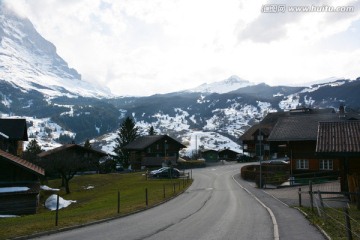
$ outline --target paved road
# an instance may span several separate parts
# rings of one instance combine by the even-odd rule
[[[295,210],[287,207],[261,190],[253,189],[239,178],[240,164],[234,164],[209,167],[202,169],[193,170],[194,183],[185,193],[162,205],[127,217],[95,225],[43,237],[42,239],[124,239],[128,240],[147,239],[170,239],[174,240],[181,239],[271,239],[277,239],[279,232],[281,239],[324,239],[320,233],[312,226]],[[266,207],[274,204],[275,212]],[[286,224],[293,226],[288,234]],[[292,210],[282,213],[283,209]],[[293,218],[287,214],[298,216]],[[300,225],[296,222],[290,221],[300,221]]]

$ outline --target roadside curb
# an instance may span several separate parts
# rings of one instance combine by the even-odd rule
[[[309,217],[308,216],[307,214],[298,207],[293,207],[293,208],[298,210],[299,212],[303,214],[306,219],[308,220],[310,224],[314,225],[321,233],[321,234],[329,240],[331,240],[331,238],[320,226],[309,221]],[[279,199],[272,194],[263,190],[264,192],[275,199],[280,202],[284,205],[290,208],[291,208],[290,206]]]
[[[32,239],[44,236],[46,236],[62,232],[68,231],[98,224],[103,223],[105,223],[114,220],[119,219],[133,215],[156,207],[170,201],[175,198],[184,193],[185,193],[195,180],[193,178],[193,182],[181,191],[169,198],[165,200],[155,204],[136,211],[121,215],[92,222],[82,224],[78,225],[61,228],[33,234],[29,235],[21,236],[9,239],[19,240]]]

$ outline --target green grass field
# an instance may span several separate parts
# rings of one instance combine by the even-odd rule
[[[0,239],[5,239],[34,234],[41,232],[63,228],[92,222],[104,219],[123,216],[132,212],[153,206],[180,193],[192,183],[183,179],[146,179],[143,171],[138,173],[120,174],[101,174],[78,176],[70,181],[70,186],[71,194],[66,194],[62,189],[58,194],[66,200],[76,200],[77,202],[64,209],[59,210],[58,226],[55,226],[55,211],[50,211],[44,207],[45,201],[53,192],[42,191],[40,198],[41,205],[37,214],[11,218],[0,218]],[[48,187],[59,188],[61,183],[60,180],[52,180],[47,183]],[[118,215],[118,191],[120,191],[120,212]],[[145,188],[148,192],[148,206],[146,206]],[[85,188],[92,185],[95,188],[89,189]],[[164,196],[164,187],[165,189],[165,199]]]
[[[321,227],[331,239],[337,240],[344,239],[342,240],[348,239],[345,218],[345,214],[343,209],[325,208],[325,215],[323,211],[321,218],[318,214],[317,208],[312,212],[310,208],[301,207],[301,210],[305,212],[307,215],[308,220],[312,223],[317,225]],[[356,206],[350,204],[349,212],[351,229],[352,233],[352,239],[360,239],[360,211],[356,209]]]

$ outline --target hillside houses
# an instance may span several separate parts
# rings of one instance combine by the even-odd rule
[[[338,112],[329,109],[317,110],[306,108],[298,109],[288,112],[276,113],[272,113],[268,115],[258,124],[249,129],[240,139],[242,142],[245,153],[263,160],[290,157],[290,164],[291,174],[314,172],[339,172],[343,177],[342,189],[347,189],[346,183],[344,179],[346,175],[354,171],[358,172],[357,161],[360,161],[360,156],[356,150],[359,143],[356,136],[360,133],[357,127],[347,128],[344,126],[357,126],[360,115],[357,113],[345,113],[343,106]],[[329,152],[329,148],[324,148],[332,142],[352,143],[352,148],[340,148],[348,150],[337,152]],[[343,126],[337,128],[337,134],[331,133],[335,126]],[[331,146],[335,149],[340,147],[338,143],[338,145]],[[334,127],[328,127],[329,124]]]

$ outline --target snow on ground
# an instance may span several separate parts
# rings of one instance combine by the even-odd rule
[[[0,218],[7,218],[18,217],[20,216],[14,215],[0,215]]]
[[[52,194],[45,202],[45,207],[51,210],[56,210],[57,202],[57,196],[56,194]],[[72,203],[76,203],[76,201],[74,200],[66,200],[61,197],[59,197],[59,209],[65,208],[69,206]]]
[[[41,190],[48,191],[60,191],[60,189],[57,189],[51,188],[45,185],[41,185],[43,186],[40,186]]]
[[[27,191],[31,188],[25,187],[3,187],[5,188],[0,188],[0,193],[5,193],[16,192],[20,192]]]
[[[279,108],[284,109],[282,110],[287,110],[296,109],[299,105],[300,100],[300,96],[297,94],[293,94],[286,96],[279,104]]]
[[[188,156],[192,156],[195,151],[200,149],[204,149],[221,150],[225,148],[229,148],[234,151],[238,152],[242,152],[241,146],[235,142],[228,138],[221,135],[221,134],[214,132],[191,131],[184,135],[182,139],[183,144],[187,146],[187,148],[181,150],[179,155]]]
[[[25,117],[29,123],[28,131],[29,141],[25,143],[24,149],[27,145],[32,139],[36,139],[36,140],[43,150],[47,151],[57,147],[61,146],[61,144],[55,141],[62,135],[67,135],[75,139],[75,133],[66,130],[57,124],[51,121],[50,118],[44,118],[40,119],[29,117]]]

